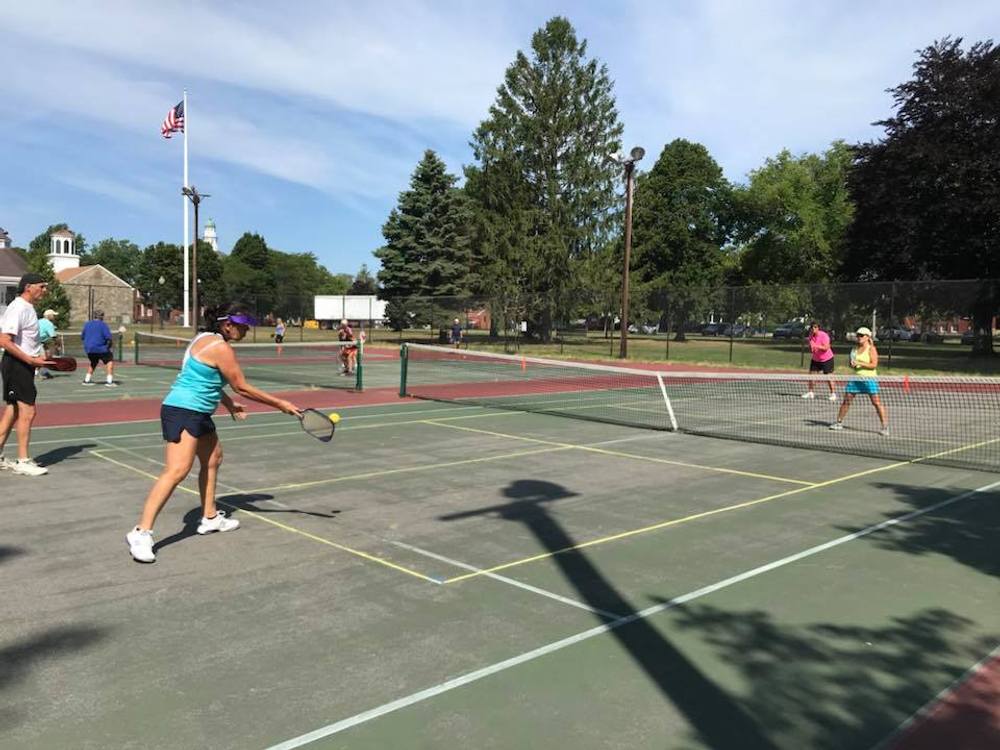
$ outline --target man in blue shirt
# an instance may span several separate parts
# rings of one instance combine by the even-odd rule
[[[85,323],[81,332],[84,350],[89,359],[89,366],[83,382],[84,385],[93,385],[92,377],[98,363],[104,363],[106,370],[106,387],[116,387],[113,377],[114,364],[112,351],[113,341],[111,332],[104,320],[104,311],[95,309],[94,318]]]

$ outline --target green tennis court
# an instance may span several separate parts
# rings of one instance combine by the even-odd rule
[[[157,524],[157,564],[133,564],[122,541],[163,458],[157,421],[39,429],[35,455],[51,469],[42,482],[2,475],[5,540],[0,552],[0,582],[6,601],[0,656],[0,747],[425,748],[455,747],[706,748],[871,748],[1000,644],[996,542],[1000,524],[998,477],[982,471],[726,440],[504,409],[409,400],[344,410],[334,443],[323,445],[303,436],[293,419],[257,413],[244,425],[218,420],[226,456],[220,475],[220,498],[244,524],[235,534],[194,535],[199,513],[194,478],[169,503]]]

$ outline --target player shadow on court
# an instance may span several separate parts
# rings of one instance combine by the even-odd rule
[[[510,501],[499,505],[442,516],[442,520],[455,520],[484,515],[494,515],[524,524],[552,555],[551,559],[587,605],[595,611],[595,618],[609,626],[609,633],[689,723],[707,747],[717,750],[772,750],[776,748],[752,716],[707,677],[677,648],[644,618],[625,620],[639,610],[621,594],[580,549],[575,548],[578,543],[548,510],[549,504],[579,495],[559,484],[542,480],[520,479],[505,487],[502,494]]]
[[[336,518],[340,511],[332,509],[329,513],[325,513],[288,508],[260,506],[255,503],[274,499],[273,495],[260,493],[254,494],[235,494],[218,497],[217,502],[222,509],[228,511],[230,507],[239,510],[244,510],[262,514],[281,513],[292,513],[327,518]],[[183,525],[181,530],[155,543],[152,551],[157,552],[163,548],[182,541],[196,535],[196,531],[202,516],[201,506],[195,506],[185,513],[182,520]]]
[[[91,443],[65,446],[47,451],[35,457],[38,464],[42,466],[47,467],[75,457],[79,454],[88,449],[97,447],[97,444]]]
[[[26,550],[22,548],[8,545],[0,545],[0,564],[14,557],[26,554]]]
[[[972,496],[894,526],[889,530],[869,536],[868,540],[879,548],[918,556],[943,555],[979,572],[995,577],[1000,577],[1000,555],[997,551],[997,541],[1000,537],[1000,488]],[[892,492],[913,510],[923,509],[968,493],[968,488],[938,487],[883,482],[872,485],[879,490]],[[838,526],[844,532],[853,533],[861,530],[861,526]],[[884,513],[886,520],[906,514],[905,510]]]
[[[35,633],[18,642],[0,647],[0,732],[11,729],[30,717],[12,707],[15,699],[10,696],[4,697],[4,693],[29,677],[32,669],[36,663],[52,664],[58,656],[90,649],[108,637],[112,629],[104,627],[74,625],[56,627],[42,633]]]

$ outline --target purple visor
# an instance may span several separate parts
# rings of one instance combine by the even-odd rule
[[[228,321],[235,324],[249,326],[253,327],[257,326],[257,320],[253,317],[249,315],[240,313],[242,314],[235,314],[218,318],[219,321]]]

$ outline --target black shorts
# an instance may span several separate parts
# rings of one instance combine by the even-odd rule
[[[274,336],[274,340],[276,344],[280,344],[283,343],[284,335],[282,334],[275,334]]]
[[[36,401],[37,393],[34,381],[34,367],[14,357],[4,353],[0,365],[0,375],[3,385],[4,401],[9,404],[14,404],[18,402],[34,405]]]
[[[186,431],[196,438],[215,432],[216,427],[210,414],[163,404],[160,412],[162,436],[165,441],[175,443],[180,442],[182,432]]]
[[[810,361],[809,373],[815,373],[832,374],[834,371],[834,358],[831,358],[824,362],[820,362],[813,360]]]
[[[112,360],[112,356],[111,352],[95,353],[88,352],[87,355],[88,356],[91,368],[95,367],[100,363],[108,364]]]

